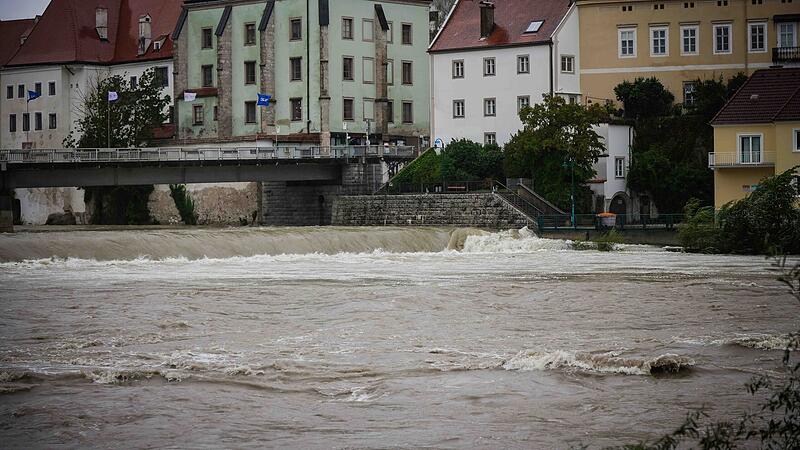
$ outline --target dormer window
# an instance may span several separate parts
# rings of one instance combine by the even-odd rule
[[[524,33],[534,33],[538,32],[542,25],[544,21],[542,20],[536,20],[531,22],[527,28]]]
[[[138,26],[139,24],[138,50],[138,54],[143,55],[148,49],[152,41],[151,36],[151,18],[149,15],[139,16]]]
[[[100,40],[107,41],[108,39],[108,10],[103,7],[97,7],[96,10],[96,31]]]

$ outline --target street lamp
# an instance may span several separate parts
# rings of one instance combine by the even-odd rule
[[[574,168],[574,161],[573,157],[568,155],[567,157],[568,159],[563,163],[563,167],[566,168],[568,162],[571,170],[571,191],[570,195],[571,205],[571,220],[573,228],[577,228],[575,220],[575,197]]]

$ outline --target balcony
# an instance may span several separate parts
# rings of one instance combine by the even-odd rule
[[[772,49],[772,62],[775,64],[796,63],[800,63],[800,47],[776,47]]]
[[[775,167],[776,152],[757,152],[750,155],[743,155],[738,152],[710,152],[708,155],[708,165],[710,169],[721,168],[735,168],[758,167]]]

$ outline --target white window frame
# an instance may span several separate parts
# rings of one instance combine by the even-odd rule
[[[626,27],[624,28],[618,28],[618,58],[637,58],[637,27]],[[632,53],[627,55],[623,55],[622,50],[622,36],[623,32],[633,32],[632,47]]]
[[[763,133],[737,133],[737,163],[745,165],[751,165],[760,164],[764,162],[764,142]],[[752,138],[754,137],[758,137],[760,142],[759,155],[759,161],[753,161],[752,139],[751,142],[751,146],[749,156],[750,161],[746,162],[742,160],[742,138]]]
[[[497,145],[497,141],[496,132],[484,132],[484,145]],[[493,137],[492,138],[490,143],[489,140],[490,142],[489,136]]]
[[[713,54],[718,55],[732,54],[733,48],[733,29],[731,23],[725,23],[723,24],[714,24],[712,30],[713,28],[712,36],[713,40],[712,44]],[[717,48],[717,29],[728,29],[728,48],[726,51],[722,51]]]
[[[625,161],[626,157],[615,157],[615,164],[614,168],[615,172],[615,178],[620,179],[625,178],[626,166]]]
[[[528,108],[530,105],[530,97],[529,95],[525,95],[523,96],[518,96],[517,99],[517,112],[521,111],[522,108],[527,106]],[[526,99],[525,105],[522,105],[522,99]]]
[[[665,57],[669,56],[669,26],[653,26],[649,28],[650,48],[650,57]],[[664,53],[655,53],[655,38],[654,33],[664,31]]]
[[[798,39],[797,32],[797,28],[796,23],[790,22],[777,23],[776,44],[777,47],[796,47]],[[789,29],[791,29],[792,36],[792,40],[791,45],[787,46],[781,46],[781,38],[783,33],[782,28],[785,26],[789,26]]]
[[[575,72],[575,55],[561,55],[560,61],[560,65],[561,73],[565,73],[574,74]],[[568,69],[565,69],[565,62],[569,62],[567,63]]]
[[[792,130],[793,136],[793,144],[792,151],[795,152],[800,152],[800,128],[795,128]]]
[[[749,22],[748,25],[748,53],[766,53],[768,46],[768,29],[767,22]],[[752,31],[754,26],[760,26],[763,30],[763,49],[753,49],[753,35]]]
[[[374,22],[372,19],[362,18],[362,42],[374,42]],[[369,24],[369,26],[366,25]]]
[[[680,27],[680,47],[682,56],[694,56],[699,55],[700,29],[699,25],[685,25]],[[694,30],[694,52],[689,52],[685,51],[684,43],[686,38],[684,33],[688,30]]]
[[[484,77],[489,76],[496,76],[496,68],[497,64],[496,62],[496,58],[492,57],[487,57],[483,58],[483,65],[482,69]],[[492,70],[490,74],[488,71],[489,63],[491,60],[491,64]]]
[[[484,117],[496,117],[497,113],[497,101],[495,97],[489,98],[483,98],[483,112]]]
[[[464,72],[465,66],[463,59],[458,59],[456,60],[452,60],[451,64],[452,70],[452,74],[451,74],[453,79],[461,79],[465,78],[465,70]],[[457,73],[456,67],[460,65],[460,72]]]
[[[458,119],[465,118],[465,114],[466,110],[465,105],[465,100],[463,99],[456,99],[454,100],[453,101],[453,117],[454,119]],[[457,105],[460,105],[460,116],[457,112]]]
[[[525,54],[523,55],[517,55],[517,74],[530,74],[530,55]]]

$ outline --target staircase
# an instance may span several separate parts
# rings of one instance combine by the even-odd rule
[[[522,214],[529,220],[531,228],[538,233],[538,218],[545,213],[538,207],[504,185],[501,182],[493,181],[493,191],[494,195]]]

